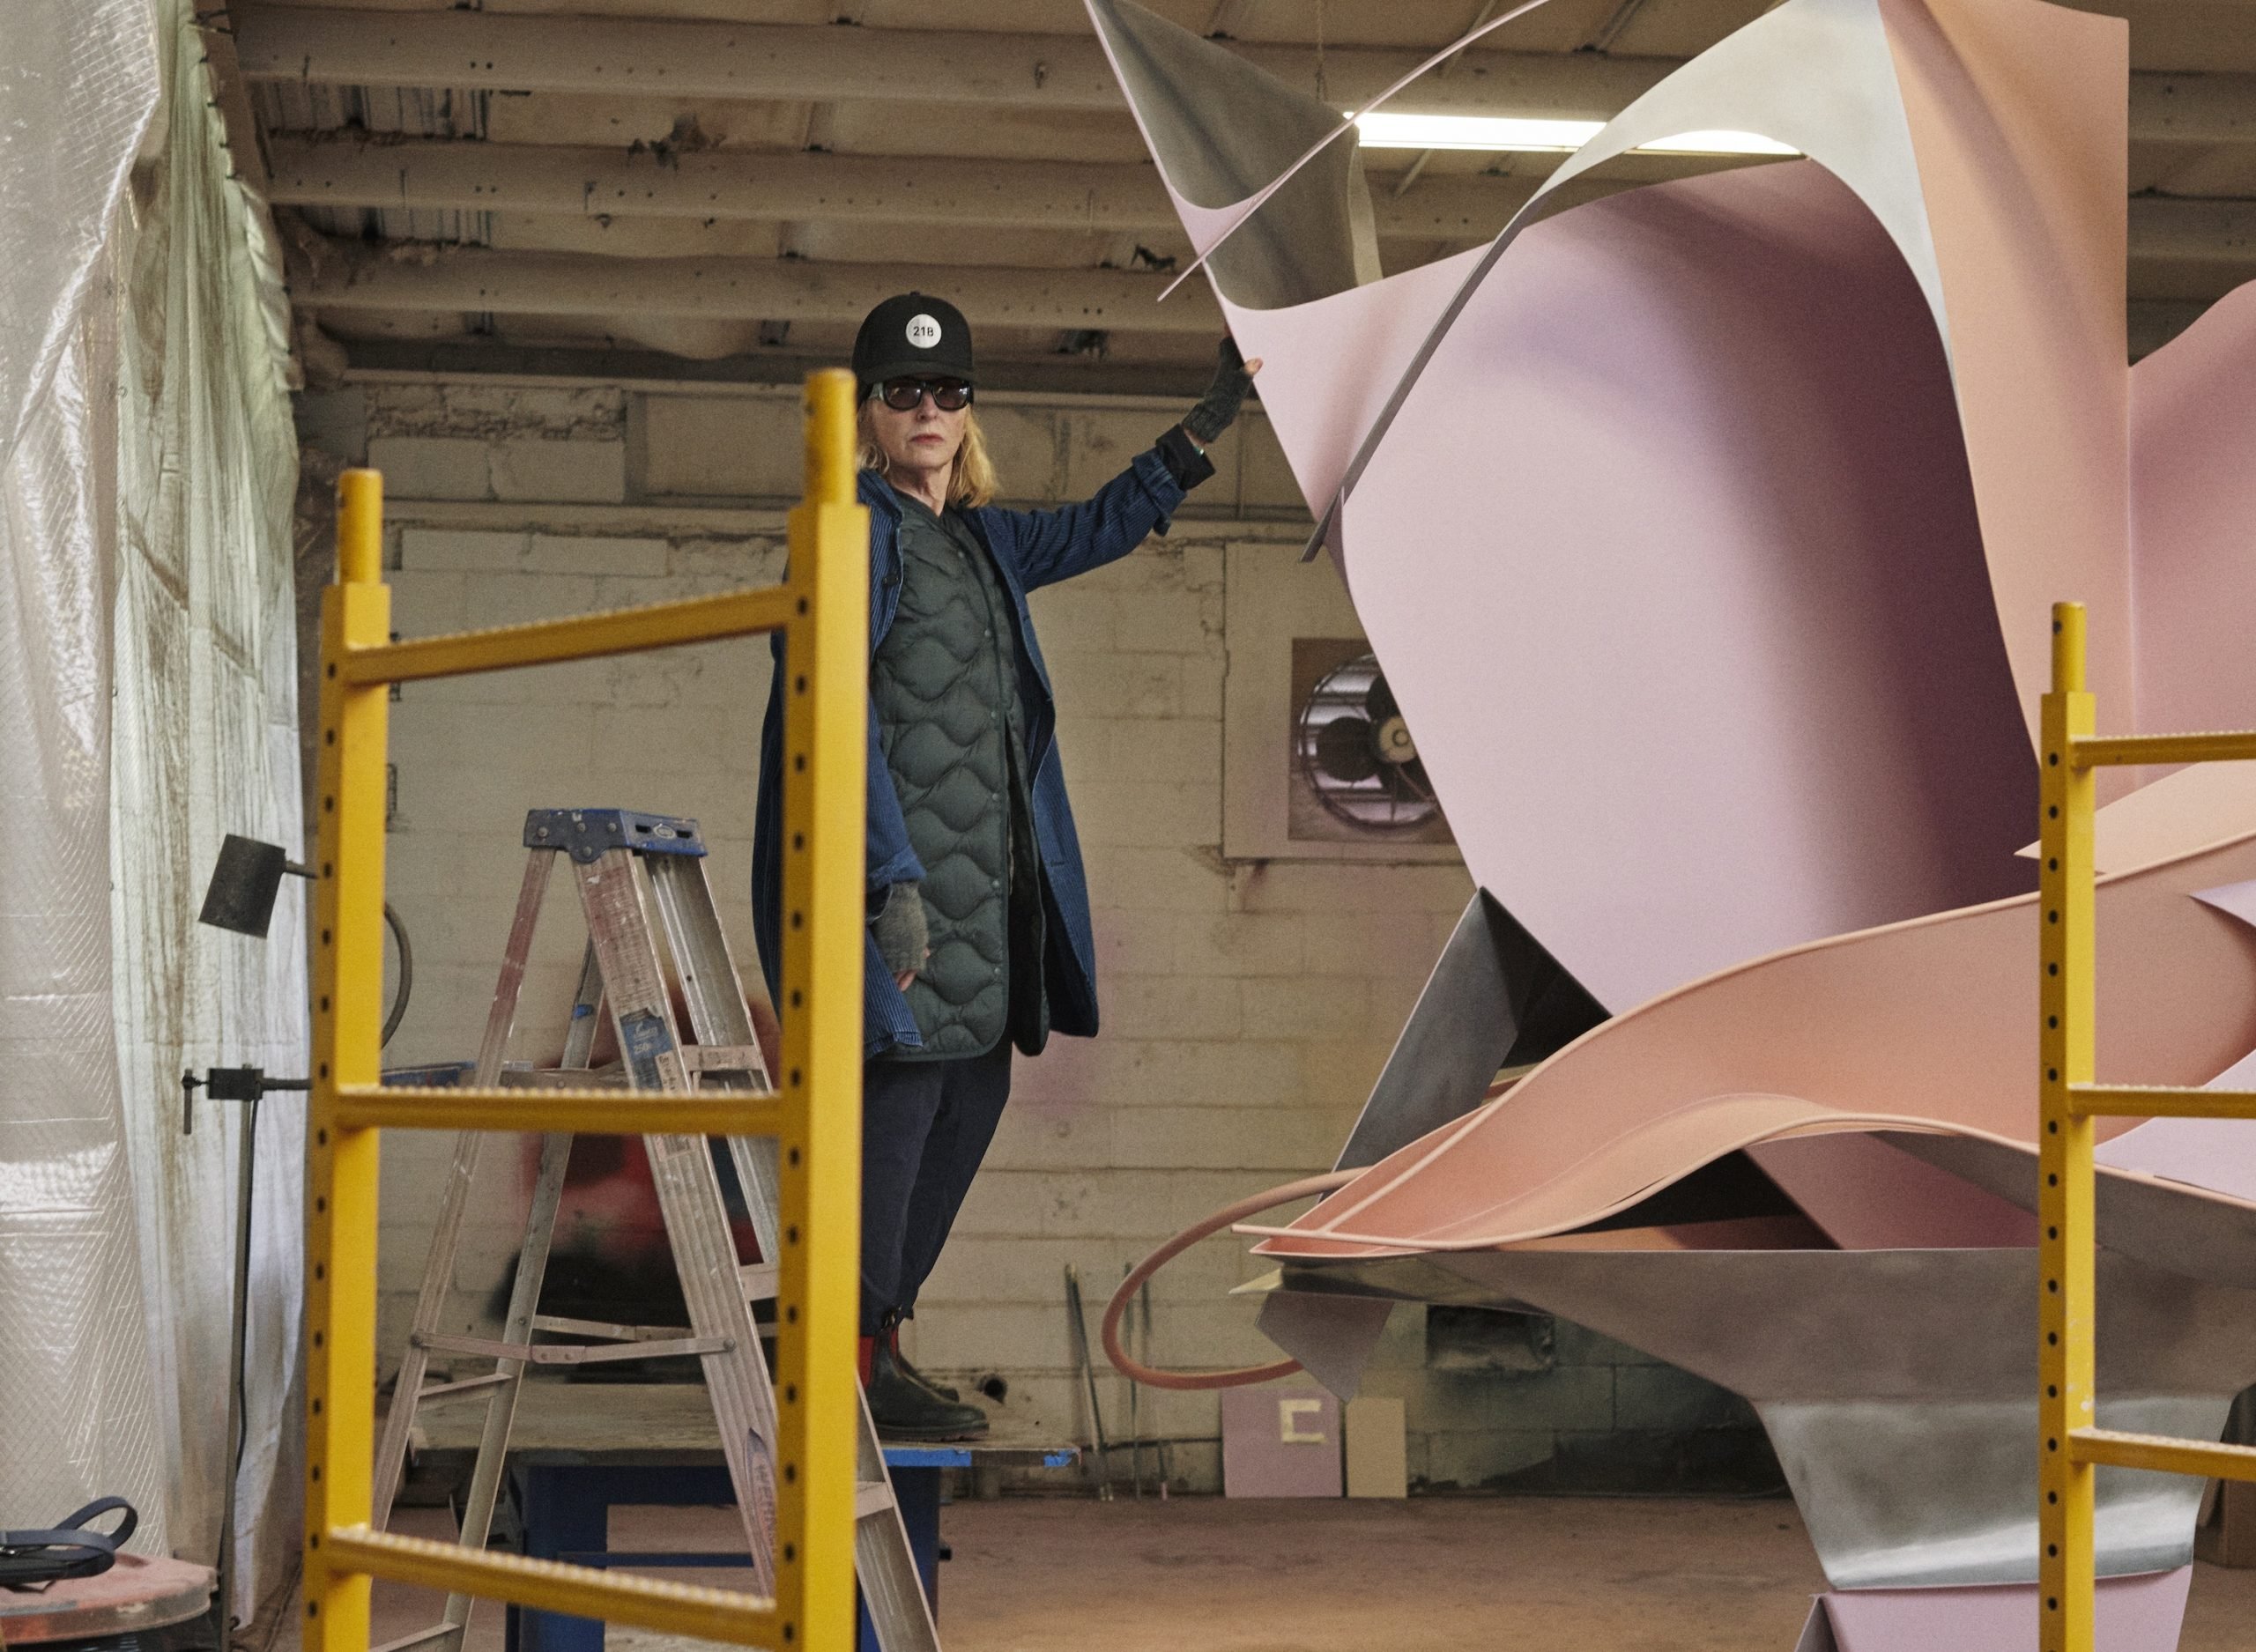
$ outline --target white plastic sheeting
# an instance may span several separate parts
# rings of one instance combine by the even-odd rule
[[[186,0],[156,4],[167,89],[161,146],[139,176],[122,329],[123,397],[115,641],[114,775],[117,1050],[139,1209],[149,1333],[175,1550],[204,1562],[217,1556],[222,1505],[237,1133],[249,1122],[241,1104],[198,1102],[194,1135],[181,1134],[179,1076],[184,1068],[248,1064],[291,1077],[306,1071],[304,913],[310,886],[286,879],[263,943],[194,922],[223,834],[232,831],[300,850],[300,814],[292,526],[297,457],[281,350],[283,304],[263,227],[235,184],[202,65],[203,44]],[[236,1516],[243,1541],[234,1614],[247,1622],[294,1560],[301,1435],[292,1390],[298,1378],[303,1100],[286,1093],[259,1107],[242,1457]]]
[[[97,1493],[128,1496],[144,1513],[136,1549],[163,1553],[169,1533],[161,1435],[151,1371],[114,1026],[111,901],[111,551],[117,492],[116,246],[133,158],[160,99],[156,41],[147,0],[35,0],[10,6],[0,57],[0,753],[9,841],[0,858],[0,1526],[46,1525]]]
[[[180,1072],[221,1062],[297,1075],[306,1062],[301,885],[287,885],[265,943],[197,927],[201,891],[226,831],[300,846],[290,507],[297,469],[281,352],[285,312],[263,225],[232,180],[189,0],[18,0],[0,51],[0,542],[10,600],[0,606],[0,740],[13,842],[0,862],[0,1525],[45,1523],[96,1492],[128,1494],[144,1512],[139,1547],[212,1562],[219,1547],[238,1106],[202,1102],[193,1137],[181,1137]],[[249,1539],[235,1614],[286,1587],[294,1554],[301,1105],[286,1095],[261,1108],[239,1529]]]

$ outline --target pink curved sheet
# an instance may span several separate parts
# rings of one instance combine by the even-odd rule
[[[1577,208],[1531,226],[1475,292],[1414,389],[1340,514],[1348,585],[1473,875],[1604,1004],[1619,1009],[1749,956],[2025,888],[2035,774],[1993,610],[1948,369],[1923,293],[1882,228],[1835,176],[1798,161],[1655,186]]]
[[[1219,293],[1241,344],[1269,363],[1262,390],[1296,477],[1320,515],[1346,485],[1331,538],[1474,872],[1602,1002],[1618,1008],[1740,959],[2020,887],[1997,857],[2008,797],[2026,826],[2027,759],[2000,750],[1996,696],[2018,708],[2026,745],[2044,677],[2046,604],[2066,593],[2092,604],[2092,686],[2134,727],[2127,465],[2128,376],[2123,349],[2125,26],[2031,0],[1787,0],[1652,88],[1558,171],[1547,191],[1622,149],[1695,126],[1757,130],[1822,162],[1740,173],[1651,188],[1557,213],[1541,194],[1494,248],[1288,309],[1253,310]],[[1236,209],[1176,199],[1197,241]],[[1965,738],[1945,740],[1931,709],[1947,691]],[[1906,663],[1926,654],[1939,688]]]
[[[1313,515],[1321,515],[1336,493],[1355,453],[1384,410],[1429,334],[1482,255],[1477,248],[1302,305],[1275,310],[1249,309],[1217,293],[1230,331],[1246,357],[1264,361],[1259,385],[1262,404]]]
[[[2249,618],[2256,610],[2256,283],[2227,294],[2180,337],[2139,364],[2132,375],[2132,521],[2137,567],[2139,722],[2142,728],[2195,730],[2242,725],[2256,715],[2256,649],[2250,647]],[[2256,765],[2209,769],[2211,789],[2256,780]]]
[[[2031,896],[1811,945],[1726,971],[1615,1018],[1560,1053],[1498,1101],[1388,1158],[1261,1248],[1270,1255],[1341,1256],[1437,1247],[1477,1247],[1566,1231],[1616,1211],[1725,1152],[1756,1141],[1889,1122],[2027,1145],[2035,1130],[2037,908]],[[2256,931],[2195,897],[2200,892],[2256,877],[2256,833],[2220,846],[2107,880],[2099,887],[2101,1080],[2201,1085],[2256,1045]]]
[[[1475,878],[1609,1007],[1640,1004],[1547,1063],[1505,1100],[1394,1157],[1296,1227],[1295,1246],[1360,1221],[1450,1244],[1568,1232],[1738,1145],[1903,1119],[2020,1141],[2030,1129],[2034,986],[2027,901],[1974,906],[2028,882],[2010,859],[2035,813],[2030,733],[2046,674],[2046,606],[2065,595],[2090,604],[2092,680],[2110,730],[2147,730],[2256,721],[2256,669],[2232,626],[2256,594],[2244,524],[2256,515],[2256,288],[2243,293],[2132,375],[2123,352],[2126,27],[2033,0],[1787,0],[1641,97],[1555,174],[1547,191],[1612,154],[1688,127],[1736,127],[1788,141],[1814,159],[1659,185],[1554,213],[1542,194],[1493,247],[1288,309],[1253,309],[1220,294],[1312,508],[1332,507],[1332,544]],[[2104,812],[2100,843],[2107,885],[2109,953],[2145,962],[2106,977],[2109,1064],[2144,1079],[2200,1083],[2256,1044],[2250,937],[2187,896],[2250,872],[2256,782],[2210,771],[2168,776]],[[1852,1146],[1835,1141],[1770,1154],[1852,1193]],[[2016,1227],[1997,1211],[1931,1211],[1972,1242]],[[1827,1195],[1842,1229],[1884,1238],[1888,1211]],[[1176,201],[1201,241],[1231,209]]]

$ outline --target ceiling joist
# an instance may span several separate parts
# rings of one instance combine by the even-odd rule
[[[730,100],[949,102],[1066,111],[1125,111],[1109,65],[1094,35],[740,24],[454,11],[395,12],[238,5],[238,30],[244,71],[255,78],[378,85],[468,85],[496,90]],[[1427,77],[1391,106],[1403,109],[1600,119],[1618,110],[1677,65],[1672,59],[1473,50],[1449,80]],[[1336,47],[1324,54],[1325,85],[1343,101],[1371,97],[1423,60],[1418,52]],[[1292,85],[1314,85],[1318,56],[1313,47],[1226,44]]]
[[[1153,169],[1141,166],[709,152],[663,159],[619,151],[435,140],[385,141],[272,138],[272,199],[277,204],[478,210],[566,216],[753,220],[923,222],[1102,232],[1164,232],[1176,227],[1176,214]],[[1535,178],[1474,176],[1431,179],[1404,197],[1375,191],[1374,215],[1382,237],[1432,241],[1477,240],[1494,235],[1535,189]],[[2131,256],[2158,261],[2256,262],[2256,203],[2140,196],[2130,203]],[[1580,201],[1610,186],[1568,185],[1567,200]]]
[[[1095,38],[1084,35],[698,22],[450,11],[398,12],[238,4],[234,9],[241,70],[250,78],[386,86],[438,86],[700,99],[964,103],[1066,111],[1123,109],[1111,71]],[[1451,77],[1424,76],[1390,107],[1410,113],[1497,113],[1557,118],[1607,119],[1678,65],[1672,58],[1472,50]],[[2216,144],[2256,141],[2256,75],[2137,72],[2131,77],[2130,116],[2134,141]],[[1422,60],[1417,52],[1336,46],[1323,55],[1325,85],[1344,104],[1370,97]],[[1312,47],[1227,41],[1226,46],[1291,84],[1314,85],[1318,56]]]
[[[1219,307],[1203,283],[1187,285],[1162,305],[1156,301],[1163,284],[1152,276],[1099,270],[831,263],[738,257],[631,258],[464,248],[419,248],[414,256],[353,256],[345,249],[293,272],[293,301],[315,311],[464,312],[524,315],[632,315],[709,321],[857,322],[884,299],[907,289],[944,293],[984,326],[1218,336],[1223,327]]]
[[[815,152],[697,152],[663,156],[614,148],[520,145],[443,139],[375,140],[356,137],[312,138],[293,134],[270,138],[276,204],[388,209],[461,209],[583,217],[938,223],[1109,233],[1173,231],[1178,218],[1154,168],[1147,165],[851,156]],[[1514,176],[1429,178],[1413,195],[1374,200],[1378,233],[1391,238],[1448,241],[1493,236],[1540,180]]]

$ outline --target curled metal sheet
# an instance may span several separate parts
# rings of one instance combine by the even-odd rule
[[[1372,1164],[1480,1105],[1501,1067],[1546,1056],[1604,1019],[1604,1010],[1485,890],[1476,891],[1447,943],[1334,1166],[1335,1169]]]
[[[2031,1250],[1496,1252],[1287,1264],[1280,1288],[1537,1310],[1558,1315],[1733,1389],[1755,1405],[1777,1451],[1829,1582],[1843,1589],[2025,1582],[2035,1577],[2037,1257]],[[2237,1392],[2256,1378],[2256,1293],[2209,1285],[2103,1252],[2099,1278],[2100,1426],[2214,1439]],[[2106,1469],[2100,1472],[2099,1565],[2104,1575],[2157,1571],[2189,1563],[2201,1483],[2185,1478]]]

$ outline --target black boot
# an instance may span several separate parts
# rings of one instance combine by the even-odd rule
[[[899,1348],[899,1330],[897,1322],[886,1337],[894,1365],[909,1381],[951,1404],[961,1402],[961,1396],[959,1389],[937,1382],[916,1368]]]
[[[976,1406],[951,1403],[912,1380],[896,1362],[889,1336],[875,1338],[865,1392],[872,1420],[881,1438],[901,1441],[943,1441],[976,1438],[986,1434],[990,1421]]]

